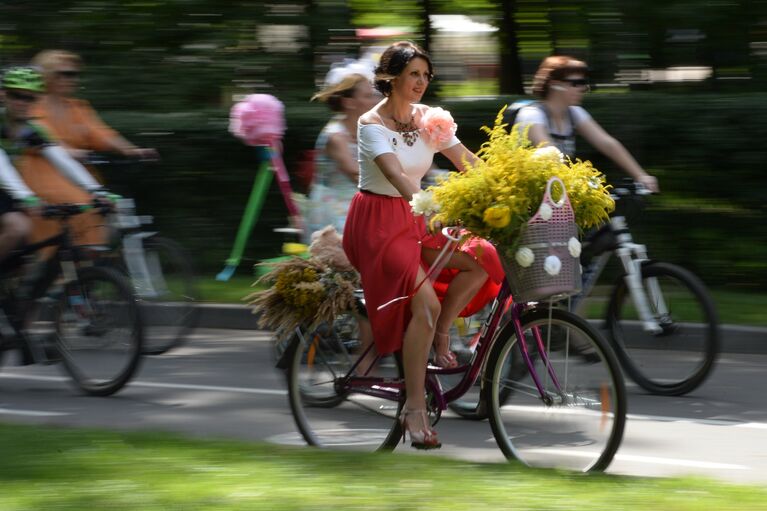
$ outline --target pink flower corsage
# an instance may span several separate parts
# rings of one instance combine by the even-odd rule
[[[229,131],[249,145],[271,145],[281,139],[285,131],[284,106],[276,97],[266,94],[252,94],[233,106],[230,113]]]
[[[449,112],[440,107],[428,108],[421,118],[419,127],[423,129],[431,143],[437,147],[443,147],[455,134],[457,129],[457,125]]]

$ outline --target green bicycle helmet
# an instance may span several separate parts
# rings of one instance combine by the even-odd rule
[[[45,91],[45,85],[41,73],[35,69],[30,67],[14,67],[6,70],[2,77],[2,87],[6,89],[18,89],[41,93]]]

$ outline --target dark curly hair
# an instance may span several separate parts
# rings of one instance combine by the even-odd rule
[[[550,80],[561,80],[572,74],[582,74],[588,78],[588,67],[585,62],[581,61],[569,56],[561,55],[559,56],[550,56],[543,60],[536,73],[533,80],[532,90],[533,94],[539,97],[544,98],[548,97]]]
[[[428,66],[429,72],[429,80],[433,79],[433,65],[430,56],[416,44],[409,41],[400,41],[390,45],[384,52],[381,57],[378,66],[375,70],[375,76],[374,87],[385,96],[389,96],[392,90],[391,80],[399,76],[407,65],[415,58],[421,58],[425,60]]]

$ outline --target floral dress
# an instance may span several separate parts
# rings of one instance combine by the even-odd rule
[[[350,203],[357,191],[357,183],[353,182],[339,170],[334,160],[327,155],[326,148],[330,137],[336,133],[348,134],[347,130],[341,121],[341,117],[335,117],[323,128],[316,142],[316,174],[308,195],[308,199],[305,205],[304,212],[306,226],[305,241],[310,242],[311,234],[322,229],[328,225],[334,226],[339,233],[343,232]],[[357,143],[351,141],[348,145],[350,153],[356,160],[357,154]]]

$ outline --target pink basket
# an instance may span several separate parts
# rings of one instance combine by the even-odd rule
[[[547,183],[543,199],[538,210],[528,222],[516,246],[508,255],[501,258],[515,302],[540,301],[551,298],[560,298],[579,292],[581,287],[581,271],[579,258],[580,246],[574,215],[564,184],[559,178],[553,177]],[[554,202],[551,196],[551,187],[554,182],[560,183],[563,194],[558,202]],[[547,207],[552,214],[546,214]],[[531,262],[530,252],[533,256]],[[520,260],[526,265],[521,265]]]

